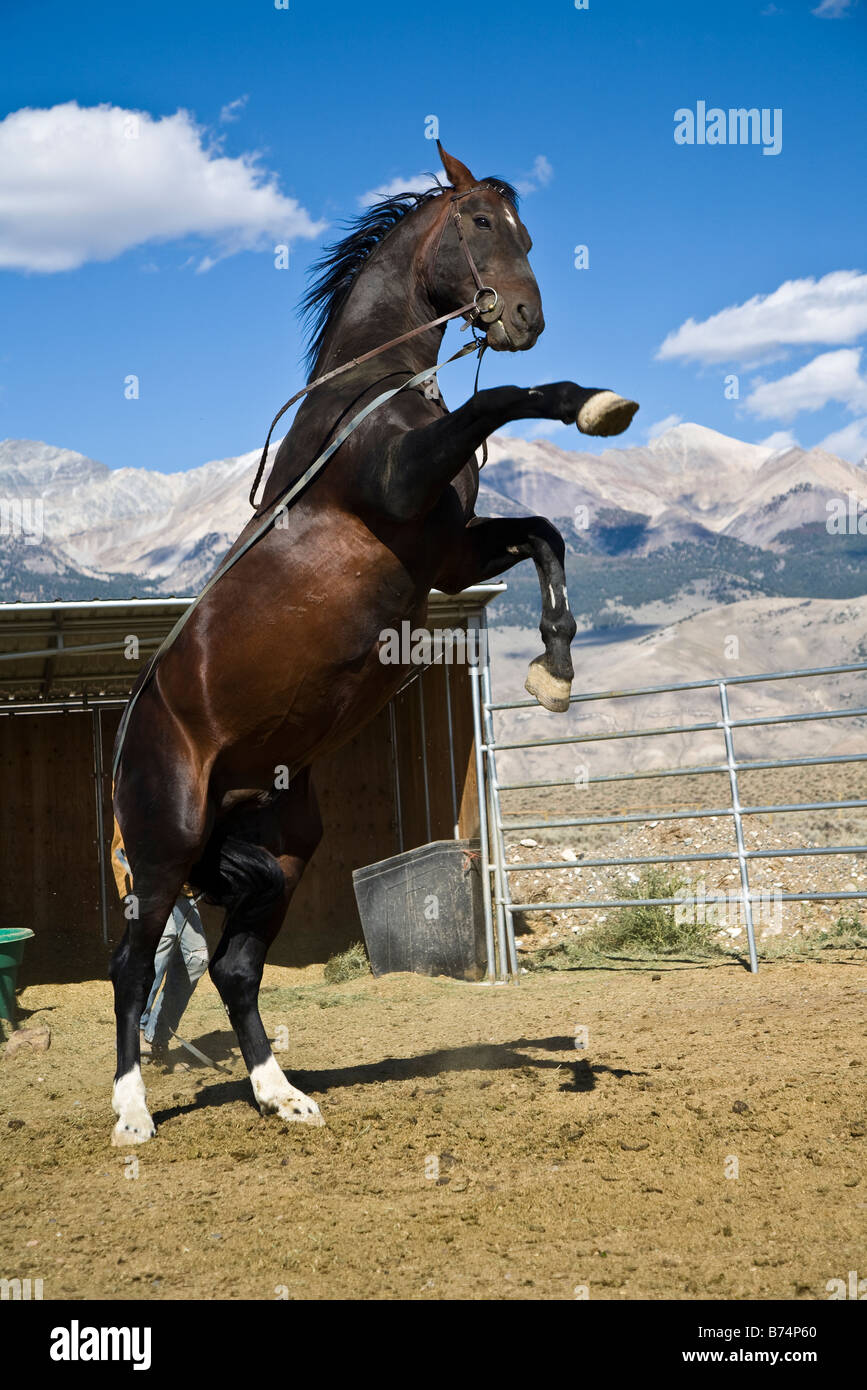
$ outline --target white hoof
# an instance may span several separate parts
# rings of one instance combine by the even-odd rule
[[[293,1087],[293,1097],[278,1103],[270,1108],[261,1107],[263,1114],[275,1114],[284,1121],[292,1123],[301,1123],[313,1126],[324,1126],[325,1122],[317,1103]]]
[[[250,1075],[256,1100],[263,1115],[274,1114],[286,1122],[323,1126],[325,1121],[317,1104],[290,1083],[273,1056],[253,1069]]]
[[[602,436],[617,435],[626,430],[639,407],[638,403],[624,398],[609,390],[595,392],[579,410],[576,422],[579,431],[589,435]]]
[[[538,700],[542,706],[552,712],[564,712],[568,709],[571,690],[571,682],[551,675],[539,659],[531,663],[525,683],[525,689]]]
[[[151,1117],[146,1108],[137,1116],[119,1119],[112,1133],[111,1142],[113,1146],[118,1147],[145,1143],[155,1136],[156,1131]]]
[[[139,1067],[135,1066],[132,1070],[115,1081],[112,1094],[112,1107],[118,1116],[118,1121],[112,1133],[111,1144],[117,1147],[144,1143],[155,1136],[155,1126],[146,1105],[146,1092]]]

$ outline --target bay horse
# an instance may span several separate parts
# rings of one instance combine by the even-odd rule
[[[544,517],[485,519],[473,515],[480,480],[476,452],[492,432],[517,419],[561,420],[590,435],[620,434],[639,406],[609,391],[565,381],[528,388],[507,385],[479,391],[450,414],[436,390],[403,389],[363,420],[291,507],[201,597],[172,643],[138,677],[115,762],[113,867],[130,921],[111,963],[117,1030],[114,1144],[143,1143],[155,1134],[140,1069],[139,1020],[154,977],[154,951],[179,893],[188,884],[227,910],[224,929],[209,969],[238,1039],[260,1111],[293,1123],[324,1124],[318,1105],[292,1086],[272,1053],[257,1005],[265,958],[323,830],[310,773],[313,762],[345,743],[387,703],[409,672],[380,659],[381,633],[424,624],[431,588],[453,593],[503,573],[526,557],[534,561],[540,582],[542,654],[530,665],[526,688],[549,710],[566,710],[574,671],[569,648],[577,627],[566,594],[563,538]],[[399,386],[436,363],[446,316],[462,315],[499,352],[531,349],[545,326],[539,290],[527,258],[531,247],[511,185],[495,177],[479,178],[439,147],[448,184],[380,201],[320,261],[304,306],[312,319],[311,378],[335,377],[309,394],[277,452],[259,508],[228,554],[241,550],[259,523],[339,429],[385,386]]]

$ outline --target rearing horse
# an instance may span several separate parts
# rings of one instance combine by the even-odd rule
[[[225,928],[209,969],[237,1035],[260,1110],[291,1122],[323,1124],[318,1105],[291,1085],[273,1055],[257,1008],[266,954],[322,833],[310,765],[348,740],[385,705],[406,677],[406,668],[380,661],[380,633],[424,623],[431,588],[454,592],[503,573],[525,557],[534,561],[541,585],[543,653],[530,666],[526,688],[549,710],[566,710],[573,674],[570,645],[577,628],[566,596],[563,538],[545,518],[480,519],[473,514],[480,479],[475,453],[493,431],[525,417],[574,423],[586,434],[611,435],[626,429],[638,405],[610,392],[565,381],[531,388],[504,386],[480,391],[450,414],[436,392],[404,389],[366,418],[294,504],[201,599],[171,646],[139,678],[115,772],[113,861],[121,895],[132,895],[136,913],[112,960],[117,1036],[114,1144],[142,1143],[155,1134],[140,1069],[139,1021],[153,979],[155,949],[179,892],[187,882],[227,909]],[[544,327],[539,289],[527,259],[531,246],[512,187],[497,178],[476,179],[462,162],[440,151],[450,186],[390,199],[368,211],[352,234],[328,252],[305,302],[315,321],[311,371],[315,379],[387,342],[387,349],[309,394],[275,457],[259,512],[234,544],[234,552],[339,429],[376,395],[435,364],[444,328],[424,326],[472,301],[481,281],[496,293],[482,318],[488,344],[497,351],[531,349]]]

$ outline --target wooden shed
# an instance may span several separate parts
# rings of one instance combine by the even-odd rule
[[[0,604],[0,927],[30,926],[37,935],[25,954],[24,980],[76,979],[102,971],[125,926],[108,863],[112,830],[111,753],[120,715],[136,675],[189,604],[185,599]],[[270,958],[280,963],[301,965],[323,960],[361,936],[350,871],[432,840],[479,835],[479,808],[474,718],[478,713],[478,682],[465,662],[443,661],[420,667],[378,717],[340,751],[316,764],[314,776],[325,825],[324,837],[304,877]],[[429,608],[428,629],[485,629],[485,606],[505,585],[487,583],[453,597],[434,592]]]

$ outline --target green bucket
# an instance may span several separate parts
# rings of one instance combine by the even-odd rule
[[[24,928],[0,929],[0,1017],[14,1023],[15,1016],[15,988],[18,969],[21,961],[26,940],[34,936],[34,931]]]

